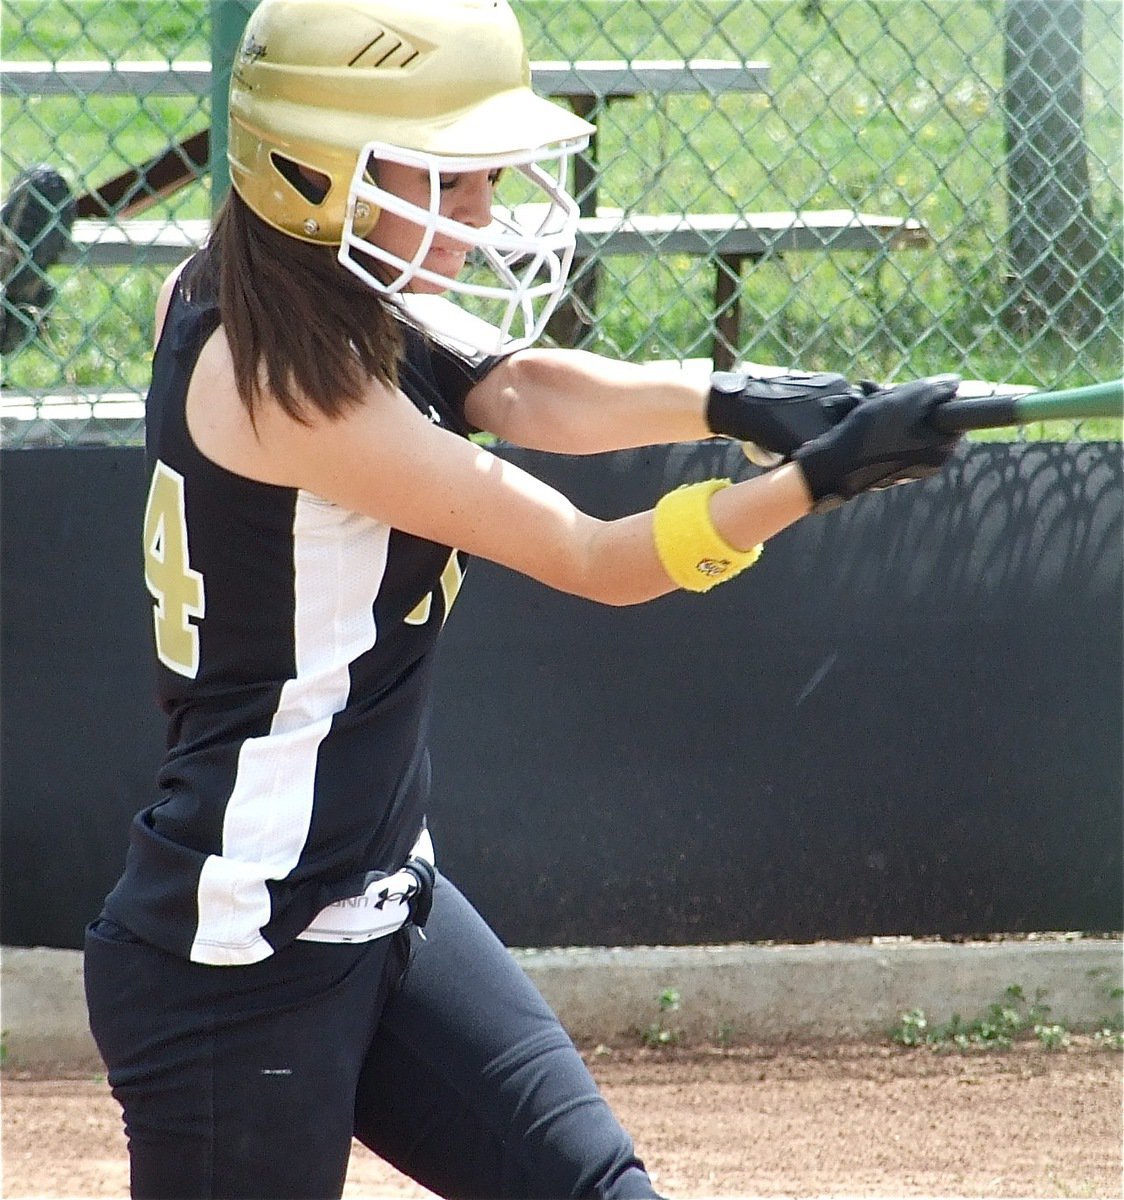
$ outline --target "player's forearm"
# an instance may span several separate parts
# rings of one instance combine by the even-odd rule
[[[697,440],[711,436],[704,417],[708,385],[688,379],[680,368],[621,363],[582,351],[564,350],[528,350],[512,356],[482,381],[469,396],[465,409],[471,422],[519,446],[562,453],[586,454],[662,443]]]
[[[602,603],[621,606],[642,603],[675,590],[677,586],[665,568],[656,547],[652,510],[617,520],[600,523],[590,543],[582,582],[570,589]],[[722,489],[709,500],[709,512],[717,533],[735,550],[748,551],[765,542],[810,512],[812,501],[801,469],[796,464],[787,464],[774,471]]]
[[[710,514],[717,531],[735,548],[745,550],[766,541],[812,511],[812,499],[802,469],[794,463],[789,463],[769,472],[717,492],[710,501]]]

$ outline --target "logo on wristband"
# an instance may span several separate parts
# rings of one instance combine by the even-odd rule
[[[696,563],[696,570],[709,578],[717,578],[725,574],[731,567],[730,561],[725,559],[704,558]]]

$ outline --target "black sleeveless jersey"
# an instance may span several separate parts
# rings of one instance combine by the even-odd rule
[[[124,874],[106,901],[106,913],[145,940],[202,964],[235,965],[259,961],[293,939],[327,903],[361,892],[367,871],[396,871],[421,831],[429,784],[426,741],[434,644],[461,581],[465,562],[457,552],[333,505],[305,491],[257,482],[225,470],[199,453],[187,431],[185,405],[188,384],[203,344],[218,325],[217,307],[188,298],[177,283],[156,354],[145,416],[149,485],[144,524],[145,581],[152,597],[159,700],[168,718],[167,754],[157,777],[157,801],[134,817]],[[424,336],[406,322],[399,386],[429,419],[465,436],[464,395],[498,360],[469,360]]]

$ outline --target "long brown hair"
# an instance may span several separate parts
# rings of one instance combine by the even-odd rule
[[[232,188],[216,215],[208,244],[184,270],[185,293],[215,297],[231,353],[237,391],[251,418],[267,394],[292,418],[307,423],[309,405],[332,418],[359,404],[371,379],[396,387],[401,338],[398,322],[379,295],[339,263],[334,248],[306,243],[273,229],[253,213]]]

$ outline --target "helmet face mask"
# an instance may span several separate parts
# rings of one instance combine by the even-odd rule
[[[578,208],[565,186],[566,163],[576,146],[569,144],[550,151],[519,152],[486,158],[441,156],[408,150],[381,142],[369,142],[362,150],[351,182],[338,260],[377,292],[391,297],[410,291],[448,291],[471,299],[469,308],[492,328],[491,345],[478,347],[491,352],[527,345],[538,337],[561,296],[573,258]],[[450,175],[479,171],[502,172],[506,195],[493,204],[491,223],[481,229],[441,214],[442,181]],[[428,199],[421,205],[379,185],[379,162],[395,163],[414,168],[428,180]],[[372,214],[392,213],[417,227],[417,245],[409,259],[380,244],[378,218],[371,223]],[[436,237],[452,241],[474,252],[466,271],[447,274],[425,263]]]
[[[341,262],[381,294],[391,298],[447,289],[472,305],[484,305],[499,342],[513,332],[519,345],[538,335],[561,293],[573,256],[577,211],[563,184],[568,158],[586,145],[594,128],[566,108],[534,94],[521,30],[506,0],[270,0],[264,0],[250,17],[232,72],[228,153],[232,185],[251,211],[272,227],[299,240],[336,248]],[[512,203],[500,202],[486,231],[451,222],[440,213],[441,174],[499,169],[519,184]],[[410,205],[366,171],[372,159],[414,166],[429,174],[429,199]],[[383,210],[419,225],[420,243],[407,262],[379,247],[376,226]],[[423,260],[436,237],[473,247],[473,257],[458,278],[435,271]],[[324,187],[309,186],[309,173],[324,181]]]

